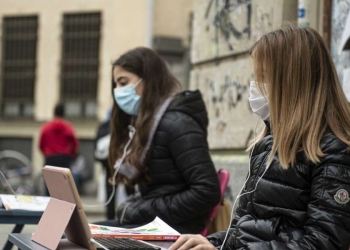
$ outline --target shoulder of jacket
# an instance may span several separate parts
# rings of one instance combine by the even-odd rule
[[[344,153],[348,154],[350,153],[349,148],[349,146],[338,138],[333,134],[331,133],[326,133],[321,140],[321,144],[320,146],[322,151],[325,155],[334,154],[344,154]]]
[[[273,140],[273,136],[270,134],[268,134],[264,136],[253,148],[252,156],[258,155],[265,152],[270,152],[272,148]]]
[[[173,126],[177,126],[177,125],[182,123],[187,120],[188,121],[193,120],[191,121],[195,121],[194,117],[193,117],[189,114],[181,111],[179,110],[167,110],[164,114],[160,122],[161,123],[165,122],[166,124],[170,122]]]
[[[183,133],[184,131],[191,130],[198,126],[199,126],[194,118],[187,114],[179,111],[172,111],[170,112],[166,112],[163,116],[161,120],[157,129],[158,132],[164,132],[168,134],[175,135]]]
[[[66,120],[62,120],[62,123],[67,127],[71,129],[75,128],[74,127],[74,125],[70,122]]]

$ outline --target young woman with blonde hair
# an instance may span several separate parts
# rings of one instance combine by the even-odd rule
[[[253,111],[260,116],[266,125],[263,132],[255,141],[251,147],[250,173],[241,194],[238,207],[230,227],[227,231],[219,232],[205,238],[200,236],[184,235],[173,245],[172,249],[249,249],[253,250],[268,249],[312,249],[323,250],[348,249],[350,244],[350,204],[349,200],[350,184],[350,108],[342,89],[330,54],[321,36],[312,28],[299,28],[289,25],[263,36],[251,49],[251,55],[254,62],[255,80],[251,85],[249,100]]]

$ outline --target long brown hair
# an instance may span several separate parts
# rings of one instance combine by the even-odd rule
[[[295,163],[297,154],[301,149],[311,162],[317,163],[324,154],[321,149],[320,144],[323,135],[328,130],[346,144],[350,146],[350,112],[349,105],[342,89],[330,54],[322,37],[313,28],[298,28],[288,23],[282,28],[267,34],[260,38],[251,50],[254,64],[255,77],[259,88],[268,100],[270,104],[270,118],[271,132],[274,138],[271,154],[267,162],[270,163],[277,151],[281,166],[286,169]],[[255,144],[262,139],[266,133],[266,127],[262,134],[256,139]],[[265,92],[263,83],[267,83]]]
[[[142,47],[138,47],[127,52],[118,58],[112,65],[112,95],[116,84],[113,79],[113,70],[115,66],[119,66],[143,79],[144,85],[139,112],[133,124],[136,129],[136,133],[130,146],[131,150],[124,162],[127,162],[134,166],[142,173],[145,171],[144,162],[140,162],[140,156],[147,143],[154,115],[157,109],[162,102],[180,88],[180,84],[176,78],[169,71],[165,63],[156,52],[150,49]],[[128,134],[128,125],[132,123],[132,117],[119,108],[114,101],[112,110],[111,123],[111,140],[109,150],[109,162],[112,174],[114,171],[114,165],[117,159],[122,157],[123,149],[129,139]],[[117,182],[125,178],[118,174]],[[136,180],[125,180],[127,182]]]

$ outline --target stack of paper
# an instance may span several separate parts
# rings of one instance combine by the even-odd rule
[[[168,225],[158,217],[156,217],[155,220],[146,225],[140,227],[129,229],[117,227],[111,227],[89,224],[90,228],[93,238],[131,238],[141,240],[158,240],[175,241],[180,237],[180,233],[175,230]]]
[[[15,210],[13,209],[21,210],[40,211],[44,211],[50,199],[50,197],[43,196],[39,196],[13,195],[0,195],[0,198],[2,203],[6,210]]]

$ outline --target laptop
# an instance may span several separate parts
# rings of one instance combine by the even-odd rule
[[[39,223],[32,236],[32,240],[50,249],[57,249],[59,243],[64,232],[66,238],[71,242],[86,249],[94,250],[99,249],[127,249],[145,249],[156,250],[166,249],[172,244],[168,242],[158,242],[155,244],[139,240],[129,239],[99,238],[93,239],[91,233],[79,194],[76,187],[70,169],[50,166],[45,166],[42,171],[43,175],[45,181],[51,197],[50,201]]]

